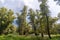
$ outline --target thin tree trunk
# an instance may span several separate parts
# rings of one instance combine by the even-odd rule
[[[41,33],[42,39],[44,37],[42,27],[41,25]]]
[[[34,33],[36,37],[38,35],[36,31],[37,31],[36,28],[37,27],[33,24],[34,29]]]
[[[49,22],[47,14],[46,14],[47,26],[47,30],[49,38],[51,39],[49,28]]]
[[[44,37],[42,28],[41,23],[42,18],[41,20],[40,18],[40,22],[41,32],[42,39]]]
[[[43,34],[43,32],[41,32],[42,39],[44,37]]]
[[[37,36],[36,29],[35,25],[34,27],[34,32],[36,37]]]

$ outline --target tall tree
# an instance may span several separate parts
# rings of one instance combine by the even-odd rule
[[[29,11],[29,16],[30,22],[34,31],[35,35],[37,35],[36,26],[37,28],[36,23],[36,19],[35,10],[34,12],[31,8]]]
[[[24,7],[21,14],[19,15],[18,13],[17,17],[18,15],[17,19],[18,29],[19,34],[23,35],[24,34],[24,30],[27,24],[26,21],[27,11],[27,7],[25,5]]]
[[[44,17],[43,17],[41,12],[37,10],[36,13],[37,11],[37,23],[39,27],[38,28],[42,31],[40,31],[41,33],[42,39],[44,35],[43,34],[44,29],[43,31],[44,27]]]
[[[42,4],[41,2],[40,8],[43,15],[44,16],[46,17],[47,29],[48,35],[51,40],[51,38],[49,28],[49,10],[47,4],[47,0],[41,0]]]

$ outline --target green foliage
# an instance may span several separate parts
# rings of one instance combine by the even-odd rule
[[[32,26],[33,31],[35,34],[36,36],[37,34],[38,31],[37,30],[38,28],[36,16],[35,10],[34,12],[31,8],[29,11],[29,15],[30,23]]]
[[[47,3],[47,0],[43,0],[41,1],[42,3],[40,5],[41,12],[43,17],[46,18],[46,23],[47,33],[49,37],[50,38],[51,38],[49,28],[49,18],[50,14],[49,16],[49,11]],[[43,38],[43,34],[42,32],[42,36]]]
[[[4,30],[8,27],[9,24],[12,24],[13,20],[14,20],[15,16],[13,16],[14,12],[13,11],[9,9],[9,10],[3,7],[1,8],[0,9],[0,34],[2,34]]]
[[[17,18],[18,30],[19,34],[23,35],[24,33],[25,28],[27,25],[26,19],[27,13],[27,7],[25,5],[22,12],[20,15],[16,15],[19,16]]]
[[[2,36],[0,36],[0,40],[9,40],[7,39],[12,40],[60,40],[60,36],[52,37],[52,39],[50,39],[47,37],[42,38],[37,36],[24,36],[12,35],[5,35],[7,36],[4,35]]]
[[[60,34],[60,23],[56,24],[55,25],[56,33],[59,34]]]
[[[50,33],[54,34],[57,33],[56,30],[56,24],[55,24],[58,20],[58,18],[57,17],[51,18],[53,17],[49,17],[49,23]]]
[[[4,34],[11,34],[16,33],[16,26],[15,26],[11,24],[10,23],[6,29],[5,31],[4,29]]]

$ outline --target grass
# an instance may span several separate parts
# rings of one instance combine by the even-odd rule
[[[27,36],[21,35],[23,36],[15,35],[9,34],[11,35],[4,35],[0,36],[0,40],[60,40],[60,36],[51,37],[53,38],[51,39],[50,39],[47,37],[42,38],[37,36],[38,37],[34,36]]]

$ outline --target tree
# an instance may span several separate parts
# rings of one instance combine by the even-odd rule
[[[11,25],[15,17],[13,14],[15,13],[10,9],[8,11],[7,9],[3,7],[1,8],[0,9],[0,36],[2,34],[5,29],[6,31],[6,29],[10,23]]]
[[[29,11],[29,15],[30,23],[32,26],[33,32],[34,30],[35,35],[37,35],[37,30],[36,32],[37,29],[36,18],[35,12],[31,9]]]
[[[3,32],[5,35],[10,34],[16,33],[16,26],[15,26],[11,24],[9,24],[7,28],[5,28],[7,29],[3,31],[5,32]]]
[[[55,29],[58,34],[60,34],[60,23],[55,24],[56,28],[55,26]]]
[[[58,21],[58,17],[53,17],[55,18],[49,17],[49,26],[52,27],[52,25]]]
[[[39,26],[38,29],[40,29],[41,35],[43,39],[44,35],[43,35],[45,23],[44,19],[46,18],[43,17],[41,12],[37,10],[36,13],[37,11],[37,26]]]
[[[51,38],[49,28],[49,13],[48,15],[49,11],[46,1],[47,3],[47,0],[43,0],[40,2],[42,2],[40,6],[41,11],[44,17],[45,16],[46,17],[46,21],[47,25],[46,23],[48,35],[51,40]]]
[[[58,21],[58,17],[54,17],[53,19],[52,17],[49,17],[49,28],[50,28],[50,32],[51,34],[53,33],[54,34],[55,33],[55,24],[56,24],[56,22]],[[54,31],[54,32],[53,32]]]
[[[27,12],[27,7],[25,5],[22,11],[22,13],[17,15],[18,16],[17,19],[18,29],[19,35],[23,35],[24,34],[24,30],[27,24],[26,20]]]

